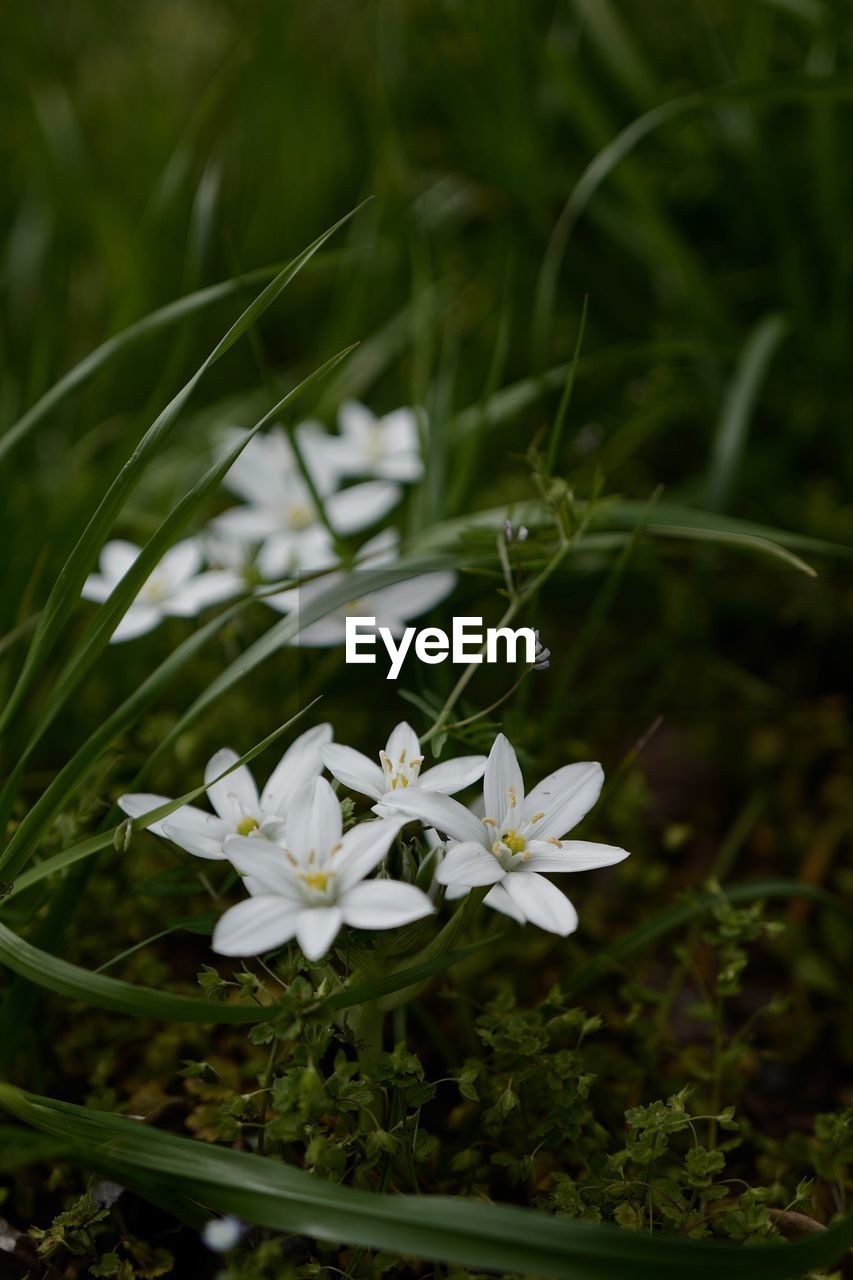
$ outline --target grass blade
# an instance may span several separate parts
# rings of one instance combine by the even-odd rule
[[[738,465],[741,458],[749,426],[761,386],[773,357],[788,328],[787,320],[779,314],[768,315],[756,325],[746,342],[734,377],[726,394],[712,452],[706,501],[710,510],[721,510],[726,506],[732,490]]]
[[[145,434],[110,486],[59,574],[40,617],[21,672],[0,719],[0,734],[15,716],[37,673],[56,643],[59,635],[78,599],[85,579],[114,520],[148,464],[163,446],[180,412],[209,368],[222,357],[271,304],[323,244],[356,213],[357,208],[340,220],[287,265],[241,314],[190,379],[165,408]]]
[[[121,1168],[149,1178],[154,1172],[160,1190],[172,1190],[215,1211],[234,1214],[245,1221],[289,1233],[502,1272],[512,1271],[559,1280],[609,1280],[630,1274],[634,1280],[715,1280],[723,1273],[731,1280],[783,1280],[837,1261],[853,1239],[853,1214],[831,1228],[795,1244],[744,1247],[625,1231],[615,1227],[554,1217],[510,1205],[490,1204],[463,1197],[391,1195],[348,1188],[283,1163],[170,1134],[126,1118],[37,1096],[3,1083],[0,1087],[0,1104],[17,1119],[71,1146],[75,1157],[86,1166],[114,1178]]]

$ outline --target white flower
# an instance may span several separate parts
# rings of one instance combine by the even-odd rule
[[[418,737],[408,723],[402,721],[392,731],[383,750],[379,752],[379,764],[360,752],[344,745],[331,743],[321,748],[321,757],[326,768],[345,786],[378,802],[386,794],[401,789],[422,788],[451,795],[481,778],[486,765],[486,756],[478,755],[449,759],[420,773],[423,760]]]
[[[201,1233],[202,1242],[211,1250],[217,1252],[226,1252],[236,1247],[242,1237],[244,1230],[243,1223],[235,1215],[227,1215],[221,1218],[211,1218],[204,1226]]]
[[[340,804],[326,779],[316,778],[302,785],[291,803],[280,848],[252,837],[228,839],[225,848],[230,861],[246,878],[246,886],[251,896],[228,910],[215,927],[212,946],[220,954],[239,956],[257,955],[281,946],[295,937],[306,957],[314,961],[327,952],[342,925],[372,930],[394,928],[431,914],[434,909],[427,896],[413,885],[387,880],[364,881],[386,854],[403,821],[399,818],[367,821],[343,834]]]
[[[327,567],[335,561],[328,532],[321,523],[319,511],[283,430],[278,428],[265,435],[255,435],[226,475],[224,483],[245,500],[245,505],[230,508],[214,518],[211,524],[217,533],[257,545],[264,544],[258,559],[259,569],[269,577]],[[385,481],[372,481],[336,491],[337,474],[327,449],[333,440],[313,424],[304,424],[297,433],[303,457],[331,525],[337,534],[346,537],[379,522],[399,501],[403,493],[399,485]]]
[[[207,607],[231,598],[246,588],[239,575],[229,570],[213,570],[202,572],[203,552],[199,540],[191,538],[175,543],[165,554],[144,584],[111,636],[112,643],[131,639],[151,631],[167,616],[193,617]],[[99,603],[105,602],[140,554],[140,548],[129,541],[114,540],[105,544],[100,554],[99,573],[90,574],[82,589],[82,598]]]
[[[417,818],[445,833],[452,841],[436,874],[438,882],[448,887],[448,897],[461,897],[473,886],[491,886],[484,902],[521,923],[528,922],[565,937],[577,928],[577,915],[571,903],[542,873],[583,871],[618,863],[628,856],[625,850],[612,846],[562,838],[595,805],[604,779],[600,764],[588,762],[568,765],[547,776],[525,797],[522,776],[514,750],[502,733],[495,740],[486,767],[484,781],[485,816],[481,820],[452,798],[418,788],[386,795],[376,809],[385,816],[399,814]]]
[[[340,406],[338,414],[339,436],[329,438],[330,457],[341,476],[368,476],[405,483],[417,481],[423,474],[424,466],[421,454],[417,415],[411,408],[400,408],[382,417],[377,417],[363,405],[354,401],[347,401]]]
[[[397,559],[398,536],[394,530],[384,530],[364,545],[358,566],[348,575],[343,572],[333,573],[264,598],[264,602],[281,613],[299,612],[350,578],[354,597],[317,621],[304,626],[290,643],[307,647],[330,647],[345,643],[347,616],[375,616],[377,627],[387,627],[395,639],[404,633],[407,621],[428,611],[452,592],[456,583],[456,573],[441,571],[428,572],[386,587],[372,588],[371,570],[393,562]]]
[[[273,841],[283,835],[288,808],[299,787],[322,771],[321,748],[332,739],[332,727],[323,723],[301,734],[286,751],[259,796],[253,777],[244,764],[217,782],[213,781],[240,758],[228,748],[217,751],[207,764],[204,775],[208,795],[216,815],[190,805],[181,806],[166,818],[153,824],[147,829],[167,839],[193,855],[214,860],[226,857],[223,847],[228,836],[255,834]],[[140,817],[169,802],[170,798],[150,793],[124,794],[117,803],[130,817]]]

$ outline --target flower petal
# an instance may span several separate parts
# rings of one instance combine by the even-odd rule
[[[244,764],[217,782],[213,781],[240,758],[231,748],[224,748],[215,753],[205,768],[204,779],[210,803],[233,832],[245,814],[257,815],[259,808],[257,789],[249,769]]]
[[[340,901],[344,922],[353,927],[364,929],[385,929],[398,927],[433,914],[434,908],[427,895],[413,885],[387,880],[375,880],[358,884],[349,889]]]
[[[596,803],[604,781],[604,775],[601,765],[595,762],[584,762],[569,765],[557,770],[538,783],[526,798],[523,811],[526,821],[538,813],[543,814],[530,829],[529,838],[550,837],[560,838],[577,824]]]
[[[620,862],[629,856],[628,852],[618,847],[586,841],[561,841],[558,846],[547,841],[529,841],[530,857],[526,865],[529,870],[540,872],[580,872],[613,865]]]
[[[86,579],[81,590],[81,597],[86,600],[97,603],[103,603],[110,595],[116,583],[96,573],[92,573]]]
[[[383,816],[405,815],[411,819],[418,819],[454,839],[483,845],[486,838],[483,825],[470,811],[457,801],[437,792],[428,791],[417,786],[386,793],[373,810]]]
[[[164,607],[164,611],[172,616],[185,617],[195,616],[205,608],[232,598],[246,590],[246,583],[238,574],[230,570],[210,570],[182,583],[175,589],[175,593]]]
[[[405,721],[397,724],[390,734],[386,744],[385,751],[394,764],[408,762],[421,755],[419,738],[411,726]]]
[[[346,787],[360,794],[367,795],[374,799],[379,799],[384,793],[384,775],[379,765],[360,752],[341,744],[329,744],[321,749],[322,764]]]
[[[337,533],[346,536],[359,531],[379,521],[400,501],[403,492],[399,485],[387,481],[373,480],[342,490],[330,496],[325,504],[330,523]]]
[[[342,825],[340,805],[328,781],[321,777],[314,777],[301,784],[295,791],[292,797],[286,821],[287,849],[301,862],[305,861],[313,854],[320,862],[325,859],[334,845],[341,841]]]
[[[506,874],[499,861],[478,842],[462,842],[450,846],[436,873],[436,882],[444,884],[460,884],[471,887],[493,884],[502,879]]]
[[[224,854],[241,875],[251,877],[253,882],[251,893],[264,895],[275,894],[287,899],[301,909],[304,899],[290,863],[284,850],[269,841],[255,837],[230,836],[225,840]]]
[[[160,608],[152,606],[133,603],[118,623],[111,636],[110,643],[117,643],[137,638],[148,633],[157,627],[162,620],[163,614]]]
[[[210,860],[224,860],[223,846],[227,833],[226,823],[210,815],[203,815],[210,818],[211,827],[207,832],[197,829],[192,825],[183,825],[181,821],[175,822],[174,815],[162,821],[162,834],[175,845],[194,856]]]
[[[343,836],[341,850],[336,864],[338,883],[341,891],[345,892],[368,875],[384,857],[405,821],[403,816],[367,821],[352,828]]]
[[[524,798],[523,779],[514,749],[503,734],[498,734],[493,745],[485,768],[484,793],[486,816],[496,822],[498,831],[520,825]]]
[[[434,766],[419,775],[418,786],[426,790],[439,792],[443,794],[452,794],[461,790],[479,780],[483,775],[486,766],[487,758],[481,754],[451,759]]]
[[[527,922],[524,914],[507,891],[504,882],[498,882],[491,887],[483,900],[485,904],[521,924]]]
[[[135,544],[127,540],[116,539],[108,542],[104,545],[100,553],[99,562],[104,578],[114,587],[125,575],[140,553],[140,548]]]
[[[151,793],[130,793],[120,796],[117,802],[120,809],[126,814],[132,818],[142,817],[165,804],[169,803],[171,798]],[[158,821],[145,828],[154,834],[163,836],[162,821]]]
[[[259,896],[244,900],[227,910],[215,926],[212,942],[212,949],[220,954],[235,956],[255,956],[281,946],[292,938],[296,931],[298,913],[291,910],[289,904],[279,896]]]
[[[297,737],[287,749],[262,790],[260,802],[262,811],[284,815],[293,795],[304,782],[320,774],[323,767],[322,751],[325,745],[331,742],[333,732],[330,724],[323,723],[308,730]]]
[[[503,884],[512,900],[522,913],[527,921],[547,931],[563,936],[570,935],[578,926],[578,916],[571,903],[559,889],[541,875],[525,869],[506,874]]]
[[[299,914],[296,921],[296,934],[297,940],[305,956],[310,960],[317,960],[327,952],[342,924],[342,912],[337,906],[304,908]]]
[[[165,552],[155,571],[173,589],[178,588],[199,571],[203,559],[202,546],[197,538],[188,538],[175,543]]]
[[[370,595],[375,607],[378,625],[393,625],[421,615],[449,596],[456,585],[457,577],[453,572],[437,571],[419,575],[377,590]]]

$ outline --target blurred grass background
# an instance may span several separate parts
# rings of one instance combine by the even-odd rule
[[[375,198],[262,323],[208,378],[122,522],[122,532],[141,539],[201,467],[212,425],[242,421],[283,369],[290,380],[357,339],[351,387],[378,410],[420,402],[430,409],[433,461],[423,518],[450,516],[530,495],[525,453],[553,421],[563,379],[546,375],[571,358],[588,298],[582,359],[558,470],[584,498],[601,475],[607,492],[684,501],[848,544],[853,541],[850,348],[852,19],[848,6],[815,0],[570,0],[529,2],[187,0],[41,3],[5,15],[0,137],[2,257],[0,425],[8,425],[67,369],[105,338],[180,294],[289,257],[365,196]],[[817,582],[743,560],[641,546],[618,583],[593,561],[553,585],[537,619],[556,658],[551,674],[507,709],[506,725],[546,768],[573,752],[595,752],[612,768],[662,714],[665,722],[645,751],[645,782],[629,789],[625,819],[635,832],[640,805],[650,850],[663,836],[679,880],[695,884],[743,807],[760,798],[746,869],[798,871],[827,881],[850,830],[848,693],[851,590],[843,569],[823,562]],[[4,634],[38,605],[74,534],[134,442],[233,317],[233,298],[125,352],[3,460]],[[111,652],[46,749],[46,769],[131,686],[183,629],[175,623],[144,645]],[[270,729],[262,709],[296,710],[300,682],[285,660],[267,665],[218,715],[214,732],[244,749]],[[519,381],[531,392],[524,408],[479,433],[476,451],[459,450],[454,416]],[[610,142],[640,118],[656,125],[615,166],[570,227],[565,204]],[[367,746],[363,685],[334,692]],[[663,865],[649,859],[631,874],[659,885]],[[219,651],[197,673],[200,688],[223,664]]]

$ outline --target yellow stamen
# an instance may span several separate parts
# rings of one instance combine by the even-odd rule
[[[259,823],[256,818],[246,814],[239,822],[236,829],[237,833],[242,836],[248,836],[254,831],[259,829]]]
[[[504,835],[501,842],[515,855],[520,854],[525,852],[527,848],[526,841],[524,837],[514,830],[509,830]]]
[[[310,874],[306,874],[301,877],[308,888],[322,892],[325,892],[328,886],[329,877],[327,873],[320,872]]]

